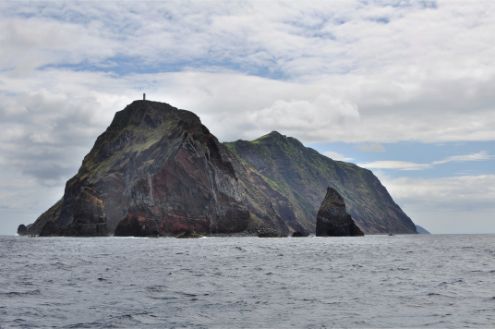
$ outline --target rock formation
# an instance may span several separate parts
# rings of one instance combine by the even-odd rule
[[[352,215],[365,232],[374,233],[386,232],[405,233],[416,233],[414,224],[393,201],[385,189],[371,172],[348,163],[334,161],[304,146],[297,140],[274,132],[251,142],[243,141],[221,144],[209,131],[195,114],[174,108],[168,104],[142,100],[134,102],[118,112],[105,132],[98,137],[92,149],[84,159],[79,172],[66,183],[64,196],[24,230],[19,230],[19,234],[92,236],[99,235],[125,235],[144,236],[183,235],[188,232],[200,235],[242,233],[264,236],[287,236],[295,232],[304,235],[315,232],[316,224],[315,220],[321,196],[327,185],[336,186],[343,194]]]
[[[166,104],[146,101],[136,101],[117,114],[108,129],[99,137],[90,153],[86,156],[78,173],[67,182],[64,196],[58,203],[39,218],[28,230],[41,235],[83,235],[87,236],[116,234],[121,235],[174,235],[189,231],[201,233],[225,233],[242,231],[247,228],[249,213],[242,201],[242,194],[228,154],[225,149],[193,113],[176,109]]]
[[[363,233],[353,220],[351,216],[347,213],[344,200],[338,192],[334,189],[329,187],[317,215],[316,228],[316,236],[363,236]]]
[[[28,230],[26,226],[24,224],[20,224],[22,225],[19,225],[17,231],[18,235],[24,235],[28,234]]]

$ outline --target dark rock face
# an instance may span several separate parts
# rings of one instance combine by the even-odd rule
[[[160,233],[156,221],[148,220],[134,216],[130,216],[119,222],[115,230],[114,234],[118,236],[158,236]]]
[[[246,230],[251,217],[242,199],[242,191],[232,165],[230,155],[193,113],[173,108],[167,104],[145,101],[136,101],[117,114],[109,127],[97,140],[93,148],[85,158],[78,173],[67,182],[64,196],[60,202],[38,218],[30,231],[37,235],[75,235],[79,236],[94,235],[175,235],[189,231],[201,234],[237,232]]]
[[[257,229],[257,233],[256,231],[258,237],[281,237],[281,236],[280,232],[272,228],[268,227],[261,227]]]
[[[347,212],[344,200],[337,191],[329,187],[317,215],[316,230],[316,236],[363,236],[364,234],[355,223],[352,218]]]
[[[187,235],[189,231],[199,235],[216,234],[245,233],[262,236],[287,236],[294,232],[315,232],[315,220],[323,185],[346,186],[344,197],[351,206],[351,213],[366,231],[379,232],[416,233],[414,225],[393,201],[372,173],[353,165],[333,161],[304,146],[297,140],[273,133],[251,142],[219,143],[194,113],[174,108],[168,104],[148,101],[136,101],[118,112],[105,132],[98,137],[92,149],[86,156],[77,174],[67,181],[63,198],[44,213],[32,224],[26,227],[26,234],[41,235],[95,236],[100,235],[169,236]]]
[[[305,232],[301,232],[297,231],[295,232],[293,232],[291,236],[294,237],[305,237],[309,236],[309,233]]]
[[[202,237],[202,235],[197,233],[193,231],[185,231],[176,236],[176,238],[198,238]]]
[[[28,229],[24,224],[20,224],[22,225],[19,225],[17,230],[17,234],[22,236],[23,235],[27,235],[28,233]]]

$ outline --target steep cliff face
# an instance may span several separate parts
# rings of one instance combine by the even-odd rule
[[[351,212],[365,232],[415,233],[414,225],[393,201],[371,172],[346,163],[335,162],[302,145],[297,140],[273,133],[252,142],[240,141],[221,145],[193,113],[175,108],[167,104],[148,101],[135,101],[117,114],[109,127],[96,141],[77,174],[67,182],[63,198],[39,217],[33,224],[23,227],[20,233],[36,235],[175,235],[183,233],[213,234],[243,232],[262,235],[287,235],[293,232],[315,233],[316,212],[327,185],[338,187],[349,204]]]
[[[273,132],[253,141],[239,141],[231,143],[225,143],[227,147],[241,159],[248,166],[252,166],[271,187],[286,198],[288,207],[284,208],[290,218],[302,225],[304,229],[310,232],[315,232],[317,211],[329,185],[339,191],[344,199],[349,212],[363,232],[368,234],[379,233],[416,233],[415,225],[393,200],[385,188],[371,171],[346,162],[335,161],[322,155],[310,148],[305,147],[296,139],[284,136],[277,132]]]
[[[316,231],[316,236],[362,236],[363,232],[357,226],[351,217],[347,212],[345,202],[338,192],[332,188],[328,188],[324,199],[317,214]]]
[[[193,113],[174,108],[166,104],[146,101],[136,101],[117,114],[109,127],[97,140],[93,148],[85,158],[78,173],[67,182],[63,198],[27,229],[30,234],[51,235],[106,235],[115,233],[125,235],[164,235],[192,231],[200,233],[226,233],[246,230],[249,220],[249,213],[242,201],[240,186],[230,160],[230,155]]]

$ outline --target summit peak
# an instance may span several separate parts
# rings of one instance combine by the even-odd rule
[[[284,140],[288,137],[284,135],[277,131],[271,131],[271,132],[258,138],[259,141],[264,140]]]

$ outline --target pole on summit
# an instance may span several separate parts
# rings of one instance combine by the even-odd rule
[[[147,94],[143,93],[143,101],[147,100],[146,99],[146,95]]]

